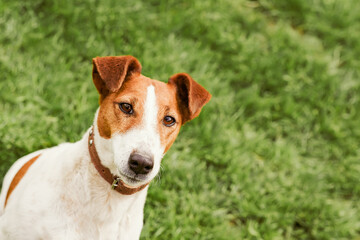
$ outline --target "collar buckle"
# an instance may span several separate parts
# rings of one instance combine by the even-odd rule
[[[120,178],[119,177],[115,179],[114,180],[111,186],[112,189],[115,189],[118,185],[120,181]]]

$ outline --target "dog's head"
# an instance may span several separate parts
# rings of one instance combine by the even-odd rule
[[[141,66],[137,59],[131,56],[120,56],[118,57],[98,57],[93,59],[93,81],[100,95],[100,105],[95,123],[95,127],[98,133],[97,148],[104,165],[109,168],[112,173],[119,176],[128,187],[137,187],[151,181],[159,171],[162,157],[174,142],[183,124],[199,115],[202,107],[210,100],[211,96],[204,88],[197,83],[186,73],[175,74],[165,83],[151,79],[141,75]]]

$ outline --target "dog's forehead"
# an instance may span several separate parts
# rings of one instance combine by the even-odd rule
[[[175,99],[176,97],[176,89],[172,86],[166,83],[146,77],[146,76],[141,75],[139,76],[131,77],[124,82],[124,83],[118,92],[118,95],[125,94],[133,94],[138,97],[140,97],[146,95],[147,91],[148,86],[153,86],[155,91],[156,98],[158,103],[164,103]]]

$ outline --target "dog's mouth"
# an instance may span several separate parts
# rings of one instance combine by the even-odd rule
[[[136,176],[132,177],[125,174],[121,172],[119,172],[119,176],[126,186],[126,187],[133,188],[139,187],[139,186],[144,184],[144,180]]]

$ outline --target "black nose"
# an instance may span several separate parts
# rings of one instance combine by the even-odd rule
[[[147,174],[152,171],[153,165],[153,158],[149,156],[143,155],[136,153],[132,153],[130,156],[128,163],[131,170],[136,174]]]

